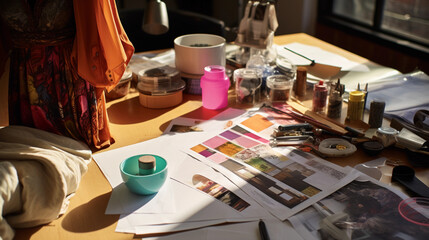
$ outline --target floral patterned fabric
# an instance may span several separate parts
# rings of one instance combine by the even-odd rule
[[[98,149],[110,146],[114,141],[110,134],[109,125],[105,103],[104,91],[113,88],[119,80],[134,51],[119,21],[114,0],[88,0],[84,2],[69,0],[18,0],[14,1],[0,0],[0,24],[6,27],[8,31],[0,36],[0,42],[10,42],[12,46],[10,54],[9,111],[9,125],[24,125],[56,133],[84,141],[89,145]],[[0,51],[3,55],[8,51]],[[107,79],[105,72],[109,72]],[[92,14],[83,14],[87,12]]]
[[[97,120],[98,116],[97,101],[95,95],[94,87],[78,76],[69,63],[72,41],[55,46],[39,46],[28,48],[19,48],[14,50],[11,57],[11,66],[9,88],[9,107],[10,125],[22,125],[29,126],[81,140],[91,145],[93,141],[92,135],[97,134],[99,128],[96,124],[104,120]]]

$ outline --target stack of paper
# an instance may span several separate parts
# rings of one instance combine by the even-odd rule
[[[302,210],[321,205],[320,201],[346,186],[361,174],[351,168],[343,168],[307,153],[291,148],[270,148],[268,141],[275,127],[291,120],[271,112],[259,111],[249,111],[236,118],[238,110],[229,109],[215,119],[196,125],[198,120],[181,118],[173,120],[163,136],[144,142],[94,155],[95,160],[114,189],[105,214],[121,214],[116,231],[133,233],[144,236],[163,233],[163,236],[149,238],[157,239],[259,239],[258,224],[259,218],[266,221],[271,239],[283,239],[286,235],[292,239],[307,239],[307,235],[318,239],[318,228],[313,232],[303,231],[306,222],[298,220]],[[153,154],[161,156],[168,161],[169,179],[157,194],[150,196],[140,196],[129,192],[122,181],[119,170],[119,163],[127,158],[139,154]],[[322,215],[322,221],[343,208],[327,209],[333,213]],[[287,220],[293,219],[293,229]],[[173,131],[180,129],[180,134]]]

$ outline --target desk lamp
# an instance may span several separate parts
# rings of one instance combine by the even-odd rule
[[[167,12],[166,4],[160,0],[148,0],[147,5],[147,11],[145,11],[143,21],[142,28],[146,33],[154,35],[158,35],[166,33],[168,31],[169,27],[168,13]]]

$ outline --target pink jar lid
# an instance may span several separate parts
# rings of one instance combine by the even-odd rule
[[[225,67],[224,67],[220,65],[212,65],[210,66],[206,66],[204,69],[204,77],[210,80],[225,80]]]
[[[201,78],[200,83],[201,87],[206,86],[204,85],[209,84],[211,86],[223,86],[229,89],[230,83],[229,79],[225,72],[225,67],[224,67],[220,65],[209,65],[211,66],[206,66],[204,69],[204,74]]]

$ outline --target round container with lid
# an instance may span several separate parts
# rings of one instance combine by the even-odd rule
[[[283,103],[289,100],[292,88],[294,83],[294,79],[289,76],[283,75],[272,75],[268,77],[267,78],[267,86],[268,100],[271,102],[283,102]]]
[[[185,82],[181,79],[178,71],[174,68],[167,66],[166,66],[145,70],[140,71],[138,75],[138,80],[137,89],[139,92],[139,98],[140,104],[145,107],[152,108],[165,108],[174,106],[180,104],[182,101],[182,93],[185,87]]]

